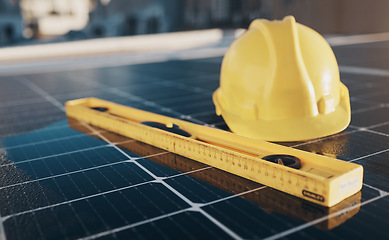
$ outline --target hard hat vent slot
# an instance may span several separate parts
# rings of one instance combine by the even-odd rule
[[[335,104],[336,106],[335,100],[332,96],[328,95],[324,96],[318,101],[318,109],[320,114],[327,114],[331,112],[335,111]]]

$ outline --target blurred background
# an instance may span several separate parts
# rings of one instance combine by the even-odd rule
[[[48,42],[66,41],[108,37],[137,35],[214,28],[228,29],[239,28],[247,28],[250,22],[256,18],[279,19],[290,14],[294,15],[297,21],[313,28],[323,34],[356,34],[382,32],[389,31],[389,15],[387,11],[389,7],[389,1],[381,0],[366,1],[362,0],[329,0],[325,1],[311,0],[156,0],[0,0],[0,47]]]

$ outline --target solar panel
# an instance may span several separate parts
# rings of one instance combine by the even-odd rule
[[[325,208],[197,162],[65,117],[63,105],[65,101],[83,97],[96,97],[165,115],[229,130],[222,118],[215,115],[214,108],[211,98],[213,92],[218,86],[221,57],[166,61],[151,63],[34,73],[0,77],[0,138],[1,142],[0,173],[0,239],[90,239],[94,238],[111,239],[201,239],[239,239],[266,238],[307,239],[382,238],[388,236],[389,192],[388,182],[389,130],[389,72],[374,70],[387,67],[381,60],[387,50],[386,43],[379,43],[333,47],[342,68],[341,79],[350,88],[352,109],[352,124],[344,131],[335,135],[304,142],[278,143],[289,146],[361,164],[364,168],[364,184],[361,191],[332,208]]]

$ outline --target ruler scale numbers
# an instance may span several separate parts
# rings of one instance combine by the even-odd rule
[[[246,138],[232,133],[144,111],[94,98],[86,98],[66,102],[66,111],[68,116],[116,133],[157,147],[237,175],[318,204],[329,207],[358,192],[362,186],[363,170],[362,166],[323,156],[263,141]],[[290,165],[295,159],[298,164]]]

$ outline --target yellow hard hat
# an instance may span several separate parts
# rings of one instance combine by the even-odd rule
[[[246,32],[231,44],[223,59],[220,80],[220,87],[213,93],[213,99],[217,115],[222,115],[229,128],[235,133],[249,137],[271,141],[297,141],[321,137],[336,133],[346,128],[350,121],[351,116],[348,89],[340,80],[337,62],[332,49],[322,36],[312,29],[296,22],[293,16],[287,16],[281,21],[271,21],[259,19],[253,21]]]

